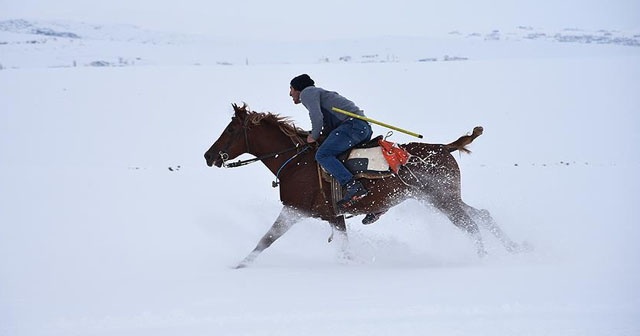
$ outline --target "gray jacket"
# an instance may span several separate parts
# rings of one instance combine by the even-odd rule
[[[359,115],[364,116],[364,112],[348,99],[335,92],[326,90],[322,88],[313,86],[309,86],[301,91],[300,96],[300,101],[309,112],[312,128],[311,135],[314,139],[318,139],[321,134],[327,134],[343,122],[351,117],[331,110],[334,107],[354,113]]]

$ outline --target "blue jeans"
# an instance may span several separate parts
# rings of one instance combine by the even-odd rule
[[[358,119],[350,118],[331,131],[318,149],[315,157],[318,163],[326,170],[343,186],[353,178],[352,173],[344,167],[344,166],[336,157],[351,148],[362,142],[370,140],[372,135],[372,129],[368,122]]]

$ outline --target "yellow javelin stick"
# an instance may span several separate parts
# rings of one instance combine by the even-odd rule
[[[333,107],[332,110],[336,112],[344,114],[351,117],[367,121],[384,127],[404,133],[410,135],[414,136],[421,139],[424,137],[420,134],[419,134],[412,132],[378,121],[347,111],[340,109],[336,107]]]

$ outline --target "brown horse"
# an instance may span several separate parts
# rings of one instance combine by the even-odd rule
[[[237,267],[245,267],[297,222],[304,218],[313,217],[327,221],[340,234],[346,244],[345,214],[337,212],[331,198],[331,183],[323,179],[315,159],[316,148],[304,142],[308,133],[296,127],[287,119],[273,113],[260,113],[249,111],[246,104],[242,106],[233,104],[235,114],[221,135],[204,155],[208,166],[233,167],[260,161],[277,177],[274,186],[280,185],[280,199],[284,206],[278,217],[270,229],[260,240],[255,248]],[[429,203],[441,211],[458,227],[470,235],[480,256],[486,254],[476,221],[482,224],[501,241],[508,251],[517,251],[520,247],[506,236],[493,220],[488,211],[476,209],[464,203],[461,198],[460,173],[457,163],[451,153],[457,150],[468,152],[465,146],[482,133],[482,128],[476,127],[472,135],[464,136],[449,144],[410,143],[402,145],[411,155],[410,161],[396,173],[373,179],[361,178],[362,182],[370,193],[347,209],[350,215],[371,214],[381,214],[404,200],[411,198]],[[246,152],[256,157],[243,161],[227,162]]]

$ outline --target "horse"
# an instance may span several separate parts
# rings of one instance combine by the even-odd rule
[[[476,221],[488,229],[503,245],[507,251],[514,252],[520,249],[518,244],[512,241],[496,223],[487,210],[477,209],[464,203],[461,197],[460,171],[457,162],[451,153],[456,151],[469,152],[466,146],[482,133],[482,127],[476,127],[471,135],[466,135],[449,144],[433,144],[414,142],[398,145],[410,153],[410,160],[395,173],[391,173],[380,178],[360,178],[361,182],[369,192],[365,197],[357,201],[345,211],[338,210],[331,198],[331,183],[323,177],[322,170],[315,160],[316,145],[306,143],[307,132],[295,126],[290,119],[273,113],[250,111],[246,103],[242,105],[232,104],[234,112],[230,122],[219,137],[203,155],[209,167],[236,167],[260,161],[277,177],[272,186],[280,186],[279,193],[283,207],[274,223],[249,254],[236,267],[245,267],[252,263],[260,253],[270,246],[296,223],[310,217],[328,222],[332,228],[332,234],[337,231],[344,243],[343,250],[346,254],[347,235],[345,215],[379,214],[408,199],[413,199],[432,205],[446,215],[453,224],[472,237],[478,256],[487,255]],[[252,159],[234,162],[230,161],[245,153],[253,155]]]

